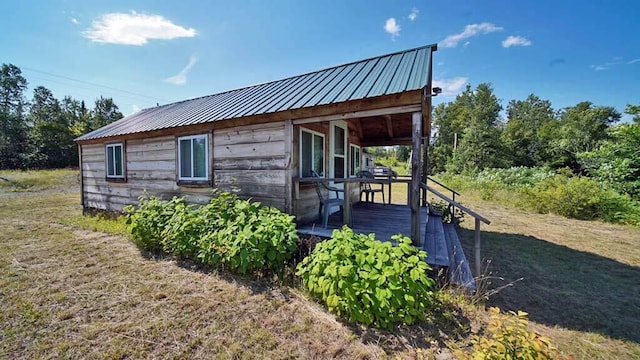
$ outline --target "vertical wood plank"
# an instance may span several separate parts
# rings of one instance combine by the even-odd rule
[[[351,199],[350,186],[351,182],[350,181],[346,181],[343,183],[344,187],[344,196],[343,223],[351,227],[352,226],[351,211]]]
[[[422,133],[422,112],[414,112],[412,115],[412,149],[411,162],[412,166],[411,175],[411,191],[410,195],[411,201],[411,238],[414,245],[419,247],[421,245],[420,230],[420,209],[419,205],[420,193],[420,162]]]
[[[475,221],[475,226],[474,239],[475,245],[474,250],[475,254],[475,267],[476,273],[475,275],[478,280],[481,275],[481,247],[480,224],[480,219],[476,218]]]
[[[293,180],[293,155],[294,151],[293,146],[293,123],[291,119],[285,120],[284,137],[285,172],[285,190],[284,209],[287,214],[294,215],[292,180]]]

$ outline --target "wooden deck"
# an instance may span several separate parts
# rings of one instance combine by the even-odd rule
[[[357,233],[365,233],[363,234],[375,233],[378,240],[390,240],[392,235],[400,233],[405,236],[409,237],[411,233],[411,211],[408,205],[381,204],[379,203],[357,203],[352,206],[352,219],[353,223],[350,227]],[[341,228],[342,224],[340,215],[336,213],[330,216],[328,225],[326,229],[322,228],[322,224],[320,220],[316,220],[314,223],[298,226],[298,232],[305,234],[311,234],[324,237],[330,237],[333,230]],[[421,208],[421,236],[424,240],[424,234],[427,219],[426,212],[427,208]]]

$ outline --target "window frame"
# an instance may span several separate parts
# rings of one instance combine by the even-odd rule
[[[362,168],[362,150],[360,146],[355,144],[349,144],[349,176],[351,177],[355,177],[359,174],[358,173]],[[354,148],[357,152],[357,157],[354,157],[353,154]],[[353,160],[357,158],[357,167]]]
[[[313,167],[315,151],[314,142],[315,136],[319,136],[322,140],[322,170],[319,174],[324,177],[326,177],[326,141],[325,134],[316,131],[301,127],[299,137],[299,174],[301,178],[304,177],[303,172],[303,168],[302,164],[303,160],[303,131],[311,135],[312,142],[311,147],[311,163],[312,161],[311,168],[313,172]]]
[[[107,181],[118,181],[122,182],[126,180],[126,167],[125,146],[124,142],[116,142],[112,143],[105,143],[105,177]],[[117,175],[117,171],[116,166],[117,163],[116,158],[116,153],[115,148],[119,147],[121,151],[120,157],[121,175]],[[113,162],[114,170],[113,174],[110,174],[109,161],[110,156],[109,151],[110,148],[114,149],[113,152],[113,158],[111,159]]]
[[[209,169],[210,169],[209,160],[209,135],[205,133],[206,134],[201,134],[181,136],[177,137],[176,143],[177,147],[176,170],[177,170],[178,182],[189,183],[208,183],[210,178]],[[205,143],[205,177],[199,177],[193,176],[195,167],[193,152],[193,141],[197,139],[204,139]],[[181,151],[181,141],[190,140],[191,162],[191,177],[182,176],[181,159],[182,155]]]

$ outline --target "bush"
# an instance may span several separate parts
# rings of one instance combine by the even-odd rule
[[[434,303],[433,289],[435,282],[426,275],[429,268],[425,261],[426,253],[412,246],[409,238],[398,235],[391,238],[399,243],[395,247],[389,242],[376,241],[373,235],[356,234],[346,226],[341,230],[334,230],[332,238],[317,244],[314,250],[298,266],[297,276],[301,276],[303,283],[310,293],[325,303],[329,310],[349,321],[391,329],[396,322],[410,324],[424,319],[425,313]]]
[[[222,191],[210,200],[209,205],[198,207],[188,204],[181,198],[175,198],[170,201],[161,201],[156,198],[141,198],[139,208],[127,207],[129,229],[136,244],[146,250],[162,250],[169,254],[198,261],[206,265],[215,266],[219,265],[241,274],[260,272],[267,273],[271,272],[280,273],[297,248],[297,231],[292,216],[285,214],[274,208],[262,206],[258,203],[240,199],[236,196]]]
[[[205,219],[214,218],[213,223],[220,226],[207,233],[201,239],[198,259],[208,265],[215,265],[219,263],[235,272],[242,274],[252,273],[257,271],[281,273],[287,261],[291,259],[297,248],[297,231],[292,216],[283,213],[277,209],[269,207],[264,207],[257,203],[238,199],[225,203],[224,199],[213,198],[209,206],[202,209]],[[221,208],[225,209],[223,213],[218,212]]]
[[[528,324],[527,313],[519,311],[506,314],[501,314],[499,308],[494,307],[490,309],[490,317],[488,326],[485,333],[481,336],[477,335],[472,336],[472,340],[473,349],[469,353],[458,349],[453,352],[457,359],[553,359],[559,358],[558,351],[551,345],[550,340],[546,338],[528,330]]]
[[[127,217],[128,230],[137,246],[145,250],[152,251],[158,251],[163,249],[163,233],[169,221],[173,216],[177,206],[185,203],[184,199],[176,197],[169,201],[162,201],[155,197],[149,197],[144,193],[139,199],[139,204],[137,210],[132,206],[127,206],[123,210]]]

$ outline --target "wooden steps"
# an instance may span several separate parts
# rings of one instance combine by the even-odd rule
[[[468,263],[457,234],[456,227],[453,223],[443,223],[441,215],[436,213],[429,213],[427,219],[425,237],[421,248],[427,252],[427,257],[426,262],[433,267],[443,267],[447,268],[447,279],[449,283],[475,290],[475,282]]]

